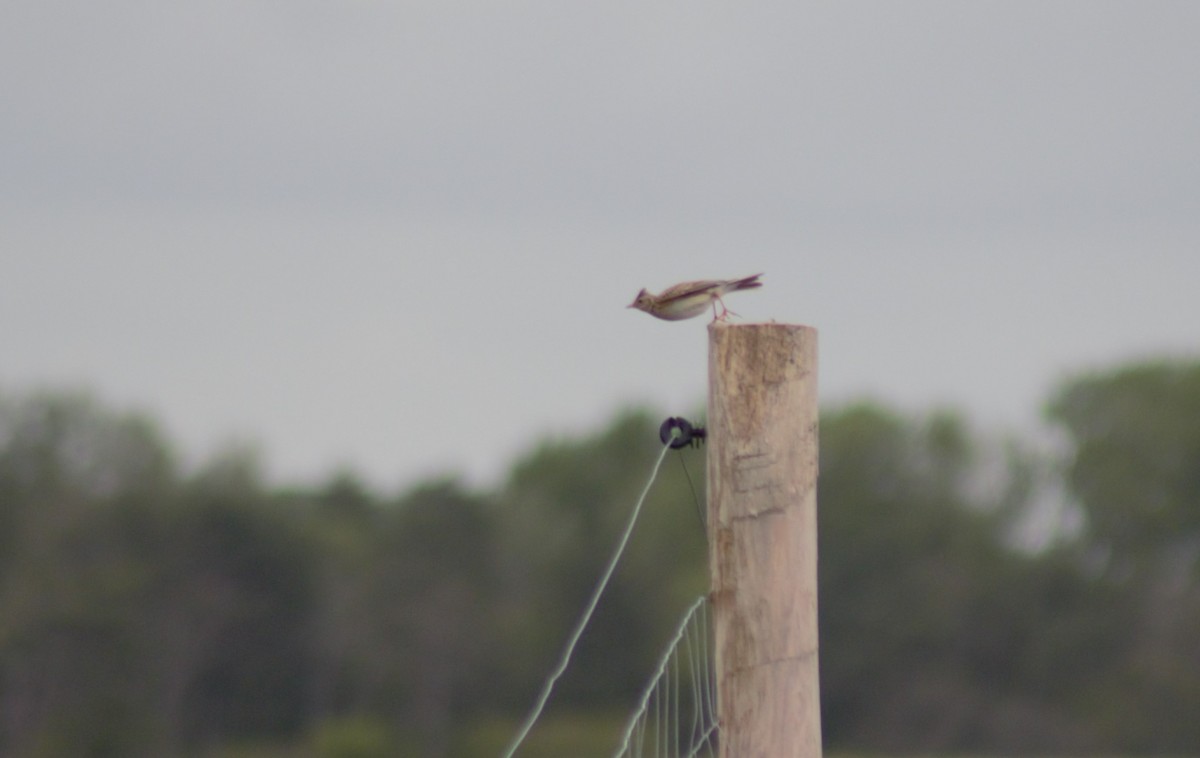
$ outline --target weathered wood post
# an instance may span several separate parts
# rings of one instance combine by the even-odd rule
[[[819,758],[821,754],[818,665],[816,492],[818,455],[817,334],[812,327],[772,323],[730,325],[718,322],[709,326],[708,465],[707,469],[709,546],[717,680],[720,756],[727,758]]]

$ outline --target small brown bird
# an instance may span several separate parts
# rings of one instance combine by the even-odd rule
[[[723,320],[730,314],[722,299],[722,295],[740,290],[761,287],[762,283],[758,280],[762,273],[745,278],[733,280],[708,280],[684,282],[673,286],[656,295],[642,289],[629,307],[638,309],[658,318],[671,321],[691,318],[701,314],[712,304],[714,321]],[[717,313],[717,303],[721,305],[721,314]]]

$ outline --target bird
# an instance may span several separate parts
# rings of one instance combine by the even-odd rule
[[[761,287],[761,273],[746,278],[727,280],[704,280],[684,282],[670,287],[656,295],[643,288],[628,307],[643,311],[657,318],[673,321],[691,318],[700,315],[712,304],[714,317],[713,322],[724,321],[731,312],[725,306],[721,295],[740,290]],[[717,313],[718,302],[722,313]]]

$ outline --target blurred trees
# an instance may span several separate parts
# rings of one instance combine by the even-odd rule
[[[1107,729],[1112,742],[1133,749],[1150,743],[1161,751],[1196,752],[1200,742],[1200,720],[1195,717],[1200,699],[1200,363],[1154,362],[1083,376],[1061,388],[1048,408],[1050,417],[1068,431],[1074,446],[1065,466],[1067,483],[1085,517],[1082,544],[1099,581],[1118,588],[1124,604],[1110,621],[1128,628],[1129,642],[1107,664],[1109,707],[1118,712]]]
[[[192,755],[232,745],[292,745],[305,755],[491,755],[499,748],[476,734],[481,723],[505,733],[526,712],[579,615],[659,451],[656,415],[631,411],[592,435],[547,440],[514,463],[506,483],[491,492],[476,492],[453,478],[426,482],[396,496],[379,496],[346,471],[313,489],[280,489],[264,484],[252,451],[229,450],[193,473],[181,471],[169,444],[145,416],[112,412],[82,394],[0,395],[0,755]],[[828,410],[822,416],[819,508],[821,669],[825,738],[831,748],[887,751],[1198,752],[1200,745],[1200,564],[1200,364],[1146,363],[1073,379],[1056,391],[1047,415],[1067,436],[1065,458],[1055,461],[1018,441],[985,437],[954,412],[909,416],[869,402]],[[706,544],[693,493],[703,499],[703,451],[670,452],[626,554],[545,717],[627,713],[684,607],[707,587]],[[1036,551],[1021,546],[1020,530],[1046,510],[1061,510],[1064,495],[1081,517],[1081,528],[1061,531]]]
[[[1008,537],[1014,502],[1032,508],[1021,458],[1000,457],[970,436],[961,418],[943,413],[913,422],[877,406],[860,404],[822,416],[819,494],[819,564],[822,697],[826,739],[833,744],[878,751],[1076,751],[1096,748],[1096,738],[1072,704],[1097,651],[1103,652],[1116,630],[1103,617],[1110,609],[1099,602],[1077,563],[1059,548],[1033,556],[1013,548]],[[999,477],[991,470],[1001,463],[1006,467]],[[977,485],[986,476],[988,488]]]
[[[1067,467],[1067,480],[1086,516],[1087,542],[1108,574],[1132,581],[1163,582],[1165,587],[1185,583],[1200,573],[1200,364],[1151,363],[1119,369],[1110,373],[1084,376],[1061,389],[1049,406],[1049,416],[1067,431],[1075,446]]]
[[[0,484],[10,524],[0,586],[0,753],[20,755],[103,755],[176,754],[188,746],[245,734],[282,734],[302,724],[308,612],[312,602],[311,564],[294,530],[264,507],[261,488],[250,482],[215,480],[212,473],[181,481],[169,465],[170,457],[143,418],[110,414],[83,397],[36,397],[19,406],[7,401],[0,437]]]

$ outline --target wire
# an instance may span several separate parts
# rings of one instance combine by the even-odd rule
[[[503,754],[504,758],[511,758],[523,742],[541,714],[555,684],[567,667],[576,645],[588,623],[617,565],[630,537],[644,502],[656,478],[666,454],[670,449],[670,445],[664,445],[647,482],[635,506],[615,551],[593,592],[588,604],[570,637],[557,666],[545,683],[533,709],[523,724],[520,731]]]
[[[682,450],[680,450],[679,460],[684,471],[696,507],[696,511],[703,533],[707,535],[706,519],[693,483],[684,460]]]
[[[635,711],[638,716],[644,714],[651,696],[664,676],[673,657],[677,652],[680,641],[688,630],[698,613],[703,614],[707,597],[703,595],[696,599],[686,611],[666,649],[660,659],[656,670],[648,685],[643,692]],[[628,723],[620,746],[615,755],[620,756],[628,753],[635,728],[639,725],[639,718],[635,717]],[[697,636],[704,646],[704,652],[700,654],[701,665],[707,666],[707,628]],[[694,695],[696,703],[704,705],[702,695]],[[703,734],[705,740],[712,729]],[[693,688],[698,687],[693,676]],[[695,670],[697,661],[693,660],[692,665]],[[673,722],[678,723],[677,716]]]

